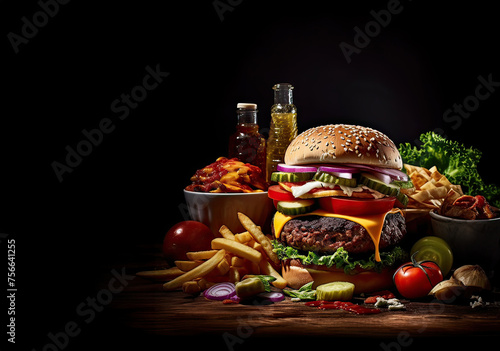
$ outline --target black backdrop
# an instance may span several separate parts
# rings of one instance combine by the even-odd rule
[[[389,135],[396,143],[413,142],[423,132],[433,129],[484,151],[480,172],[486,180],[494,183],[495,149],[495,118],[499,111],[498,87],[500,79],[496,12],[489,2],[470,3],[418,1],[325,2],[255,1],[136,2],[22,1],[0,0],[2,45],[2,108],[0,134],[2,207],[0,231],[17,239],[18,337],[28,348],[40,349],[48,341],[46,333],[60,331],[75,315],[75,306],[97,292],[96,283],[110,278],[110,273],[101,268],[124,252],[134,252],[138,244],[159,243],[170,226],[182,219],[183,188],[195,170],[226,154],[228,136],[234,131],[236,103],[253,102],[259,105],[259,123],[263,133],[268,129],[275,82],[291,82],[295,87],[294,95],[298,113],[299,130],[326,123],[351,123],[373,127]],[[72,161],[72,172],[63,172],[59,180],[53,166],[58,161],[59,166]],[[468,105],[462,115],[446,112],[456,104]],[[340,45],[355,47],[355,39],[359,47],[347,58]],[[78,344],[92,337],[91,327],[78,337]],[[494,82],[480,89],[481,100],[476,97],[481,78]],[[78,148],[86,156],[67,155]],[[93,130],[100,127],[108,133],[99,134]],[[88,134],[93,136],[95,145],[90,145]],[[68,348],[78,346],[73,340]]]

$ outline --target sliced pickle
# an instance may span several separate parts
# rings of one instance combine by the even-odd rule
[[[390,196],[397,196],[400,192],[400,187],[391,183],[387,184],[380,180],[375,176],[369,173],[362,173],[360,177],[360,183],[366,186],[383,194]]]
[[[276,182],[297,182],[306,181],[312,179],[315,173],[302,173],[280,172],[273,172],[271,175],[271,181]]]
[[[319,181],[327,183],[331,183],[350,187],[356,187],[357,182],[355,178],[350,179],[339,177],[336,176],[326,172],[323,172],[319,171],[314,175],[313,179]]]
[[[316,296],[317,300],[335,300],[346,301],[351,300],[354,292],[355,285],[349,282],[336,281],[330,283],[319,285],[316,289]]]
[[[390,183],[394,185],[395,185],[401,188],[402,189],[410,189],[414,188],[414,185],[411,180],[405,181],[399,181],[395,180]]]
[[[295,201],[279,201],[277,204],[277,210],[282,213],[286,215],[298,215],[310,212],[313,210],[315,204],[315,200],[297,200]]]

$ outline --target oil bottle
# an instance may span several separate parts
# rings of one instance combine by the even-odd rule
[[[266,142],[264,138],[259,132],[259,127],[257,123],[257,104],[249,103],[237,103],[237,119],[236,132],[229,137],[229,147],[228,154],[229,158],[237,157],[240,161],[254,165],[258,167],[262,170],[262,175],[265,175],[266,149]]]
[[[293,103],[293,91],[294,87],[288,83],[280,83],[273,86],[274,94],[274,104],[271,108],[271,119],[269,135],[267,143],[266,160],[266,181],[270,183],[271,174],[276,171],[277,164],[284,162],[284,156],[287,148],[291,141],[297,137],[297,111],[296,107]]]

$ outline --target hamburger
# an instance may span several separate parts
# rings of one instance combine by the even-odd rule
[[[355,284],[355,293],[379,291],[391,287],[393,271],[408,257],[406,253],[399,245],[406,233],[406,225],[402,210],[409,200],[404,193],[413,187],[406,174],[401,171],[403,164],[397,147],[385,134],[370,128],[344,124],[335,124],[312,128],[298,135],[287,148],[283,164],[279,164],[271,179],[274,183],[267,191],[277,210],[272,225],[274,249],[282,262],[282,273],[289,286],[296,289],[313,280],[315,286],[334,281],[346,281]]]

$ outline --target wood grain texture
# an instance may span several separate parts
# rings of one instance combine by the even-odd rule
[[[402,333],[407,333],[413,337],[490,336],[500,333],[500,308],[497,304],[473,309],[468,304],[454,305],[446,305],[435,302],[405,302],[407,309],[403,311],[389,311],[384,308],[382,313],[374,315],[358,315],[340,310],[322,310],[305,306],[303,302],[291,302],[289,298],[281,302],[268,305],[248,304],[234,304],[226,305],[219,301],[208,300],[201,296],[192,297],[179,291],[165,292],[161,291],[161,284],[149,282],[141,278],[137,277],[120,293],[115,296],[113,302],[109,307],[118,322],[128,327],[148,334],[167,335],[218,335],[226,333],[236,335],[250,329],[253,336],[272,337],[289,335],[300,336],[326,336],[375,338],[395,338]],[[130,264],[130,271],[136,271],[140,267],[151,269],[160,261],[153,255],[150,262]],[[355,302],[362,303],[363,299],[359,297]]]

